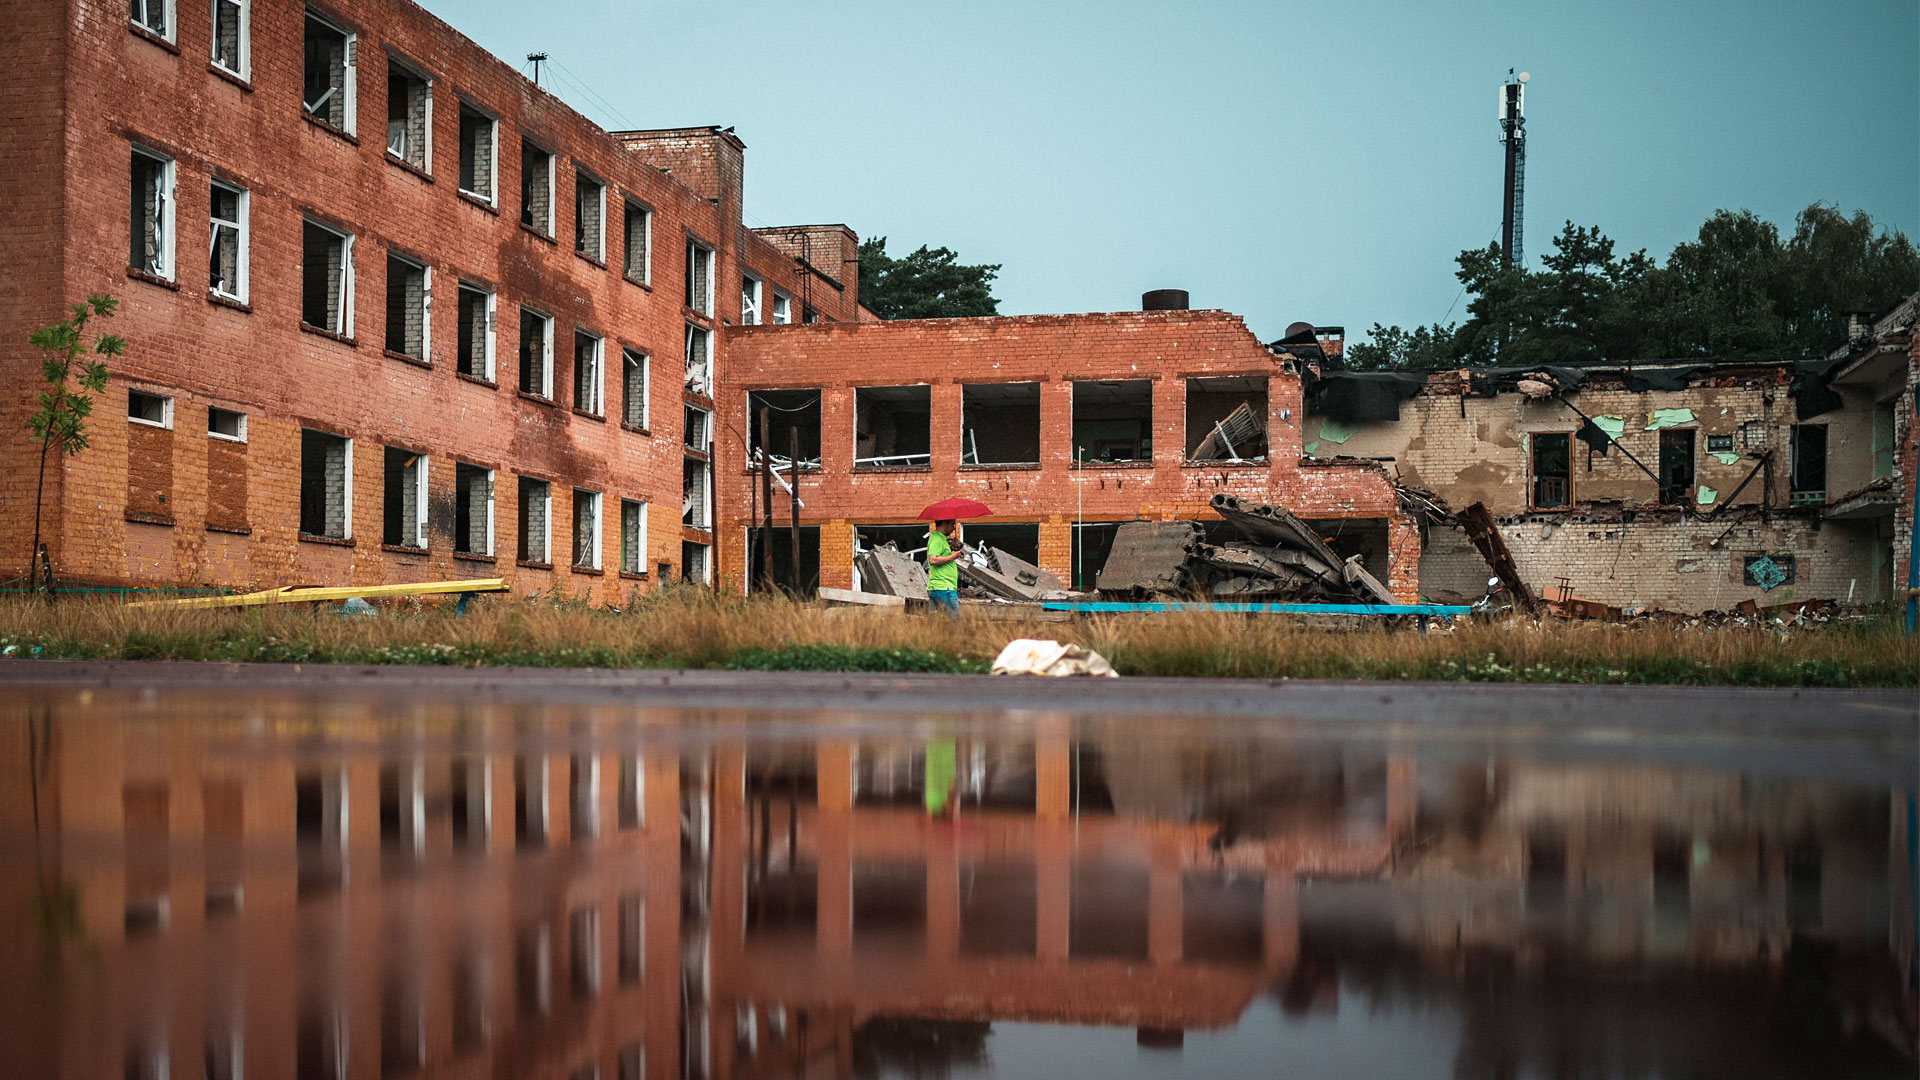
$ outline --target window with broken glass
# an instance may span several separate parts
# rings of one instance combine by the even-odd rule
[[[686,258],[686,276],[684,302],[687,307],[705,316],[712,316],[713,251],[695,242],[688,241]]]
[[[247,225],[248,191],[216,180],[210,186],[209,289],[216,295],[239,302],[247,300],[248,231]]]
[[[1694,429],[1662,429],[1659,433],[1659,502],[1663,505],[1685,505],[1694,493],[1696,472],[1695,447],[1696,433]]]
[[[389,57],[388,68],[387,151],[389,155],[423,171],[430,171],[432,80]]]
[[[309,219],[303,221],[302,320],[308,325],[343,336],[351,336],[353,323],[352,310],[353,289],[352,236]]]
[[[130,228],[129,268],[171,280],[174,260],[173,215],[174,164],[172,160],[135,146],[131,155]]]
[[[250,76],[250,0],[214,0],[211,46],[211,61],[217,67],[242,79]]]
[[[458,287],[457,314],[456,370],[462,374],[489,381],[494,379],[493,337],[494,295],[488,290],[462,282]]]
[[[521,223],[546,236],[552,237],[554,229],[552,200],[553,178],[553,154],[523,139],[521,158],[521,176],[522,198]]]
[[[309,9],[305,15],[303,105],[306,115],[348,134],[354,132],[355,112],[355,36]]]
[[[646,536],[646,503],[622,499],[621,504],[621,573],[640,574],[645,572]]]
[[[1790,505],[1818,505],[1825,502],[1827,475],[1827,424],[1799,424],[1792,427],[1790,492]]]
[[[553,323],[551,317],[522,307],[520,324],[519,373],[519,388],[522,393],[548,399],[552,397],[552,379]]]
[[[462,102],[459,112],[460,134],[460,167],[459,186],[462,191],[491,204],[495,197],[494,178],[497,166],[496,142],[498,121]]]
[[[583,171],[576,171],[575,227],[575,252],[598,262],[604,260],[603,233],[602,227],[605,191],[605,186]]]
[[[650,265],[649,261],[652,214],[644,207],[628,200],[624,205],[625,243],[623,274],[631,280],[643,284],[650,283]]]
[[[602,370],[603,339],[577,329],[574,344],[575,361],[574,368],[573,409],[596,416],[602,413],[602,390],[604,382]]]
[[[685,387],[690,393],[709,394],[711,371],[711,340],[709,330],[690,323],[686,325],[685,346]]]
[[[519,515],[519,529],[517,557],[520,562],[543,564],[549,563],[549,533],[551,485],[546,481],[522,477],[518,479]]]
[[[1572,502],[1573,476],[1572,433],[1533,433],[1528,436],[1530,451],[1530,507],[1537,510],[1570,508]]]
[[[648,384],[648,359],[646,355],[630,349],[623,349],[622,408],[622,422],[628,427],[645,430],[649,425]]]
[[[424,549],[427,545],[427,459],[425,455],[388,445],[384,450],[383,544]]]
[[[573,489],[573,566],[577,569],[601,570],[600,514],[601,510],[601,493],[580,489]]]
[[[389,251],[387,262],[385,349],[423,362],[428,358],[429,296],[430,271],[424,265]]]
[[[172,41],[174,22],[173,16],[174,0],[131,0],[130,11],[132,21],[136,26],[168,41]]]
[[[742,325],[758,325],[762,319],[760,315],[762,284],[758,279],[744,274],[742,278],[741,321]]]

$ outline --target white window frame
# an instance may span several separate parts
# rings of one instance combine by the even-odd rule
[[[342,508],[343,530],[342,536],[334,539],[349,540],[353,539],[353,516],[354,439],[318,429],[306,429],[327,436],[340,439],[343,445],[343,475]]]
[[[629,197],[624,202],[625,207],[639,213],[643,242],[643,256],[636,276],[635,267],[628,265],[631,245],[629,234],[631,230],[626,221],[626,210],[623,208],[623,230],[622,273],[630,280],[647,285],[651,285],[651,261],[654,248],[652,233],[654,213],[648,206]]]
[[[396,68],[425,85],[423,127],[423,141],[421,162],[417,167],[407,160],[404,153],[396,154],[393,148],[391,131],[387,133],[385,153],[390,157],[410,167],[416,167],[430,175],[433,168],[433,127],[434,79],[412,63],[393,53],[387,53],[389,79]]]
[[[220,229],[232,229],[236,238],[235,274],[237,287],[234,291],[224,291],[209,285],[209,290],[216,295],[242,303],[248,300],[248,275],[250,247],[249,222],[250,194],[248,189],[214,178],[210,183],[210,188],[223,190],[236,196],[236,220],[225,220],[212,216],[210,207],[209,254],[210,267],[218,241]]]
[[[433,277],[432,267],[422,260],[389,247],[387,254],[389,262],[397,261],[420,271],[422,279],[421,312],[421,332],[420,355],[414,358],[428,363],[432,355],[431,344]]]
[[[545,223],[535,221],[527,226],[551,239],[557,235],[557,177],[556,168],[557,154],[539,143],[522,135],[522,162],[524,167],[525,149],[530,146],[545,156],[545,162],[548,197]],[[525,212],[525,190],[523,177],[522,198],[522,214]],[[528,224],[523,219],[522,224]]]
[[[494,557],[496,544],[495,523],[495,491],[496,475],[495,470],[470,463],[455,462],[454,479],[456,487],[456,499],[459,482],[459,467],[464,464],[471,469],[476,469],[483,473],[486,481],[485,516],[485,551],[462,550],[463,538],[456,538],[455,551],[461,555],[488,558]],[[469,520],[473,511],[470,506]]]
[[[534,390],[525,390],[521,391],[550,401],[554,400],[553,376],[554,372],[554,328],[555,320],[552,316],[533,308],[522,305],[522,312],[536,317],[542,321],[543,327],[541,345],[543,356],[540,385]],[[524,365],[524,357],[520,361]]]
[[[751,274],[742,274],[743,285],[741,301],[741,325],[759,325],[762,320],[761,304],[764,293],[764,284],[760,278]]]
[[[607,184],[597,176],[575,162],[576,238],[575,251],[601,263],[605,262],[607,225],[606,204]],[[596,212],[597,226],[592,249],[583,249],[578,242],[578,230],[580,207],[578,196],[582,182],[593,185],[597,202]]]
[[[580,561],[577,555],[580,549],[580,537],[576,534],[574,538],[576,557],[572,564],[574,569],[602,570],[602,493],[586,489],[574,488],[572,496],[575,510],[574,525],[578,529],[578,509],[582,496],[588,497],[587,504],[590,508],[591,530],[588,539],[587,561]]]
[[[140,389],[136,387],[129,387],[129,408],[128,421],[135,424],[169,430],[173,429],[174,417],[174,401],[171,396]],[[131,411],[131,399],[134,394],[159,400],[162,404],[161,411],[162,417],[158,422],[133,415]]]
[[[774,292],[769,321],[771,325],[787,325],[791,323],[791,314],[792,310],[790,294],[776,288]]]
[[[472,377],[483,378],[490,382],[496,381],[495,369],[496,295],[492,290],[470,282],[462,280],[457,283],[455,318],[461,318],[458,301],[459,294],[463,292],[476,294],[484,298],[485,327],[479,345],[483,370],[479,372],[467,372]],[[460,357],[456,357],[456,372]]]
[[[573,407],[595,416],[604,416],[604,399],[605,365],[604,361],[605,339],[582,328],[576,327],[574,356],[575,372],[575,387]],[[585,406],[580,404],[578,391],[581,378],[578,342],[583,337],[592,341],[591,357],[592,373],[587,383],[588,399]]]
[[[357,33],[345,27],[308,6],[304,8],[304,17],[331,29],[344,37],[342,87],[344,96],[342,116],[344,124],[338,129],[351,135],[356,133],[357,115]],[[303,112],[316,121],[331,126],[331,122],[316,112],[316,103],[306,102],[303,97]],[[303,41],[305,25],[302,21]],[[304,91],[304,71],[303,67],[303,95]]]
[[[312,225],[340,238],[342,242],[340,297],[337,326],[327,326],[321,328],[350,339],[354,334],[354,268],[353,247],[354,235],[310,216],[303,216],[303,223]]]
[[[688,508],[685,504],[684,477],[683,475],[683,509],[681,521],[684,527],[708,530],[712,529],[713,515],[713,473],[711,461],[687,456],[682,463],[690,462],[694,464],[702,477],[701,489],[698,495],[698,512],[691,521],[687,520]]]
[[[403,544],[424,550],[428,545],[428,483],[429,469],[428,454],[416,454],[413,464],[403,467],[403,471],[417,469],[418,474],[415,480],[415,509],[416,519],[414,536],[410,538],[403,537]]]
[[[704,280],[704,289],[686,298],[691,302],[704,298],[704,303],[687,303],[688,308],[703,316],[712,318],[715,306],[716,256],[714,249],[690,237],[687,242],[687,264],[690,278],[703,261],[699,256],[704,255],[704,273],[700,275]],[[691,281],[689,281],[689,292],[694,292]]]
[[[251,67],[250,42],[251,0],[212,0],[212,29],[210,45],[210,62],[216,67],[243,80],[249,79]],[[231,6],[237,13],[237,67],[229,67],[220,61],[218,43],[219,14],[222,6]]]
[[[518,480],[543,485],[544,494],[540,497],[543,501],[542,516],[544,527],[538,558],[530,543],[527,548],[526,562],[552,566],[551,552],[553,528],[552,513],[552,482],[533,477],[523,477]],[[518,526],[524,531],[526,521],[526,504],[521,500]],[[518,539],[523,542],[528,539],[523,535]],[[519,484],[516,484],[516,494],[519,494]]]
[[[243,444],[247,442],[247,427],[248,419],[247,414],[238,410],[228,409],[217,406],[209,406],[208,437],[218,440]],[[217,411],[230,414],[238,417],[237,434],[231,435],[214,430],[212,423],[212,414]]]
[[[703,417],[700,426],[701,441],[697,444],[687,440],[683,430],[683,448],[698,453],[711,455],[713,440],[713,427],[714,413],[707,408],[689,403],[685,407],[685,411],[695,413]]]
[[[130,10],[129,18],[132,25],[139,27],[143,31],[171,43],[177,41],[177,17],[175,9],[175,0],[140,0],[144,16],[134,16]],[[162,25],[156,28],[151,21],[153,13],[158,10]]]
[[[458,189],[464,194],[484,202],[490,206],[498,207],[499,183],[499,157],[500,123],[497,117],[469,101],[462,100],[462,111],[469,111],[485,120],[489,131],[488,147],[490,158],[487,174],[489,179],[489,191],[484,193],[462,186]],[[456,187],[459,178],[456,174]]]
[[[644,575],[647,571],[648,559],[647,555],[648,503],[643,500],[621,499],[621,573]],[[630,506],[636,509],[635,561],[632,567],[626,566],[627,510]]]
[[[622,423],[630,427],[645,430],[650,428],[650,355],[642,351],[622,347],[623,366],[622,373]],[[629,395],[625,376],[628,368],[637,368],[639,372],[639,417],[637,423],[628,417]]]
[[[690,391],[702,394],[710,394],[712,382],[713,335],[711,331],[692,322],[687,322],[683,356],[692,351],[691,347],[697,333],[703,343],[698,361],[686,363],[684,385]]]
[[[175,199],[176,165],[171,157],[138,144],[132,144],[132,155],[160,165],[161,169],[155,212],[159,266],[149,265],[134,268],[171,282],[176,276],[175,225]],[[132,241],[130,237],[128,250],[131,255]],[[131,176],[127,192],[131,195]]]

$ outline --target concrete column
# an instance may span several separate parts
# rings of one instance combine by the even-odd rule
[[[1404,514],[1396,514],[1389,519],[1389,564],[1388,579],[1385,583],[1398,603],[1410,604],[1419,602],[1419,587],[1418,578],[1421,543],[1418,525]]]
[[[1072,524],[1064,515],[1055,514],[1039,523],[1038,550],[1040,567],[1058,578],[1070,588],[1075,587],[1071,578],[1072,564]]]
[[[932,470],[936,476],[953,474],[959,468],[961,455],[963,390],[959,382],[935,383],[931,388],[930,455]]]

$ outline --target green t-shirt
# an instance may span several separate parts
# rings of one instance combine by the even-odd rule
[[[958,560],[935,566],[930,564],[933,558],[952,554],[952,549],[946,536],[935,530],[929,536],[927,551],[929,566],[927,574],[929,591],[958,591]]]

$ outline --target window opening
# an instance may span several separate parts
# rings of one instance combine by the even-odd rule
[[[711,367],[711,336],[706,329],[690,323],[686,325],[685,348],[685,387],[689,392],[705,395],[710,392]]]
[[[521,1017],[546,1016],[551,1008],[552,984],[552,931],[546,920],[519,929],[515,936],[514,957],[516,1010]],[[544,845],[544,832],[539,843]]]
[[[521,222],[547,236],[553,236],[552,198],[553,176],[553,155],[529,141],[522,139],[521,172],[522,199]]]
[[[859,387],[855,390],[855,469],[922,467],[930,465],[930,433],[931,395],[929,386]]]
[[[710,414],[705,410],[688,404],[684,411],[683,437],[686,449],[701,454],[709,453],[711,449]]]
[[[622,349],[622,422],[630,427],[644,429],[649,426],[648,384],[648,359],[646,355],[630,349]]]
[[[1804,424],[1792,426],[1790,505],[1819,505],[1825,503],[1827,463],[1827,425]]]
[[[247,297],[246,277],[248,248],[247,221],[248,193],[244,190],[215,180],[210,186],[209,289],[215,294],[244,303]]]
[[[549,534],[551,485],[546,481],[523,477],[518,478],[519,520],[517,559],[522,562],[545,564],[550,563]]]
[[[689,240],[686,257],[686,279],[684,300],[686,306],[703,315],[712,316],[713,255],[712,250]]]
[[[462,191],[492,203],[495,196],[494,178],[497,170],[497,120],[463,103],[459,110],[460,138],[460,167],[459,186]]]
[[[131,0],[131,19],[134,24],[168,41],[173,41],[173,0]]]
[[[597,995],[600,983],[600,935],[599,912],[597,907],[584,907],[571,912],[569,921],[570,981],[572,992],[576,998],[589,999]],[[596,1069],[589,1075],[598,1075]]]
[[[1268,454],[1267,414],[1269,408],[1266,376],[1188,378],[1186,382],[1186,427],[1185,442],[1187,460],[1265,461]]]
[[[787,294],[776,290],[773,297],[770,322],[775,325],[791,324],[791,298]]]
[[[137,270],[170,280],[173,275],[174,250],[173,223],[174,164],[171,160],[135,147],[131,155],[130,239],[129,266]]]
[[[1150,380],[1090,380],[1072,382],[1072,442],[1069,451],[1073,460],[1083,463],[1106,463],[1150,460],[1152,456],[1152,384]]]
[[[569,758],[569,786],[570,834],[575,841],[591,838],[599,834],[600,763],[597,756],[577,754]],[[585,492],[576,492],[576,496],[590,494]]]
[[[351,498],[351,440],[323,432],[302,429],[300,532],[308,535],[337,539],[350,539],[351,523],[348,511]]]
[[[644,964],[644,898],[635,892],[620,895],[617,902],[617,931],[618,979],[621,985],[636,983],[642,978]],[[621,765],[623,781],[621,805],[621,828],[637,828],[641,822],[638,812],[640,788],[637,784],[639,759],[623,759]],[[629,775],[636,779],[630,805],[624,781]]]
[[[1695,429],[1664,429],[1659,432],[1659,502],[1664,505],[1686,504],[1691,498],[1695,482]]]
[[[128,390],[128,416],[131,421],[169,429],[172,423],[172,400],[168,397],[137,390]]]
[[[384,447],[384,471],[383,542],[388,545],[427,548],[427,459],[424,455],[392,446]]]
[[[814,324],[819,322],[821,318],[820,312],[808,305],[803,305],[802,324]]]
[[[645,572],[646,542],[646,503],[622,499],[621,504],[621,573],[640,574]]]
[[[1896,445],[1895,402],[1890,400],[1874,405],[1873,409],[1870,448],[1872,459],[1872,475],[1875,480],[1892,476],[1894,469],[1894,454]]]
[[[601,497],[600,493],[579,489],[573,489],[573,566],[578,569],[602,569],[600,525]]]
[[[709,549],[707,545],[689,541],[682,541],[682,558],[681,581],[705,585],[709,579],[709,568],[708,563]]]
[[[431,108],[431,81],[389,57],[388,75],[387,153],[423,171],[430,170]]]
[[[215,65],[243,79],[248,77],[250,70],[250,0],[214,0],[213,10],[212,61]]]
[[[429,271],[425,266],[389,252],[387,261],[385,346],[386,350],[424,361],[428,357],[429,296]]]
[[[742,279],[741,320],[742,325],[757,325],[761,322],[760,306],[762,283],[756,278],[744,275]]]
[[[604,186],[583,171],[576,170],[575,233],[575,251],[597,261],[604,260],[603,236]]]
[[[1734,453],[1734,437],[1732,433],[1724,434],[1710,434],[1706,436],[1706,450],[1710,453]]]
[[[309,325],[344,336],[351,336],[352,318],[352,237],[306,218],[303,230],[302,319]]]
[[[960,460],[963,465],[1000,464],[1038,464],[1040,459],[1040,388],[1038,383],[963,385]]]
[[[490,558],[493,553],[493,475],[491,470],[463,463],[455,463],[455,503],[454,544],[456,553]]]
[[[457,290],[456,367],[460,373],[490,381],[494,378],[493,339],[494,295],[489,291],[462,283]]]
[[[547,399],[552,398],[552,380],[553,322],[550,317],[523,307],[520,312],[519,387],[521,392]]]
[[[764,407],[767,415],[769,452],[776,472],[786,472],[791,468],[792,434],[798,432],[799,438],[800,468],[819,469],[821,462],[821,391],[817,389],[753,391],[748,393],[746,419],[750,464],[757,467],[762,449],[761,436],[761,415]]]
[[[816,595],[819,584],[820,560],[820,526],[802,526],[799,532],[799,596],[806,597]],[[792,530],[787,524],[778,524],[771,530],[772,588],[784,593],[790,593],[793,585],[794,557]],[[748,591],[757,591],[767,587],[759,575],[770,531],[760,524],[748,528],[747,547]]]
[[[705,530],[710,527],[709,506],[709,463],[703,460],[690,457],[683,459],[683,506],[682,525]]]
[[[240,412],[214,407],[208,407],[208,433],[212,437],[238,442],[246,442],[246,415]]]
[[[624,260],[623,272],[628,277],[640,283],[650,283],[650,263],[649,258],[652,215],[645,207],[629,201],[624,204],[625,231]]]
[[[577,329],[574,341],[574,369],[573,408],[597,416],[603,412],[602,339]]]
[[[305,21],[305,40],[303,102],[306,114],[343,132],[352,133],[354,129],[354,96],[355,36],[308,9]]]
[[[1571,435],[1567,433],[1533,433],[1528,436],[1531,459],[1531,504],[1534,509],[1563,509],[1570,506],[1573,477],[1572,466]]]

